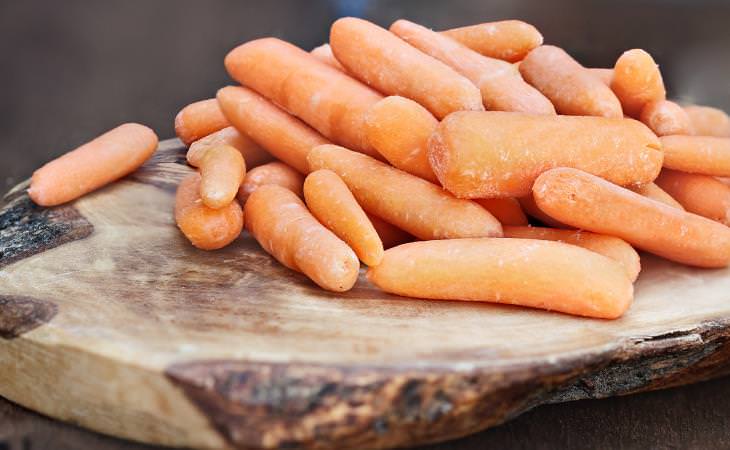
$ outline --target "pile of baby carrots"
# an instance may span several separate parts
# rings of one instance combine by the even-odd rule
[[[244,227],[280,264],[302,273],[327,291],[348,291],[357,282],[361,261],[368,266],[368,281],[387,292],[411,297],[507,303],[597,318],[618,318],[633,300],[633,283],[641,271],[638,249],[690,266],[717,268],[730,264],[730,183],[730,134],[730,120],[725,112],[705,106],[682,106],[668,99],[659,68],[648,52],[636,48],[622,53],[612,69],[586,68],[559,47],[545,45],[537,28],[517,20],[487,23],[438,32],[405,20],[397,20],[388,30],[358,18],[340,18],[331,27],[330,42],[309,52],[276,38],[257,39],[236,47],[224,58],[228,74],[241,85],[221,88],[216,97],[183,107],[175,120],[176,134],[189,148],[186,160],[197,170],[180,182],[175,201],[175,222],[193,246],[206,250],[220,249],[238,238]],[[35,171],[28,194],[37,204],[49,206],[65,203],[134,171],[156,150],[157,136],[143,125],[125,124]],[[543,226],[530,226],[528,216]]]

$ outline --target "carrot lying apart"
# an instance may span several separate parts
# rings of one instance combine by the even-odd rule
[[[693,130],[695,135],[723,137],[730,137],[730,117],[723,111],[716,108],[703,106],[691,105],[684,108],[690,118]]]
[[[491,213],[503,226],[508,225],[527,225],[528,221],[518,201],[513,198],[499,198],[495,199],[476,199],[475,202]]]
[[[374,215],[366,213],[368,218],[372,224],[379,236],[385,249],[408,242],[414,241],[416,239],[406,232],[385,221]]]
[[[688,211],[730,226],[730,187],[713,177],[705,175],[684,173],[665,169],[655,181],[674,198]]]
[[[655,183],[647,183],[645,185],[630,187],[631,190],[643,196],[651,199],[679,209],[684,209],[684,207],[668,193]]]
[[[304,176],[293,168],[281,162],[275,161],[255,168],[247,172],[239,189],[237,197],[241,204],[245,204],[252,193],[262,186],[267,185],[277,185],[288,189],[301,197],[303,196],[303,190]]]
[[[320,61],[333,67],[343,72],[347,71],[335,57],[329,44],[326,43],[322,45],[315,48],[310,51],[310,54],[316,58]]]
[[[681,134],[685,135],[692,134],[692,126],[689,117],[683,108],[674,102],[667,100],[660,100],[647,103],[641,111],[639,118],[645,124],[658,136]]]
[[[525,306],[590,317],[612,319],[621,316],[628,308],[633,298],[633,286],[623,266],[613,260],[594,252],[576,246],[555,242],[527,239],[496,239],[484,238],[417,242],[406,244],[387,250],[381,264],[368,270],[367,276],[372,283],[387,292],[405,296],[432,299],[482,301]]]
[[[176,134],[185,145],[189,145],[193,142],[219,130],[229,126],[229,124],[219,108],[215,99],[207,99],[190,104],[183,108],[176,116],[174,124]]]
[[[537,114],[555,114],[555,110],[551,102],[537,90],[524,81],[515,67],[508,62],[483,56],[445,35],[438,33],[406,20],[399,20],[391,25],[390,31],[421,51],[441,61],[474,83],[480,90],[484,106],[488,110],[513,111]]]
[[[665,156],[664,161],[664,167],[671,169],[692,173],[696,173],[717,176],[730,176],[730,138],[725,138],[706,136],[689,136],[675,135],[673,136],[664,136],[660,138]]]
[[[681,263],[702,267],[724,267],[730,264],[730,228],[708,219],[661,203],[647,198],[597,177],[575,169],[559,168],[545,172],[536,180],[533,191],[536,202],[541,209],[558,220],[581,229],[618,237],[642,249]]]
[[[666,94],[661,74],[657,65],[651,56],[646,51],[639,49],[633,49],[625,52],[619,57],[614,66],[614,72],[611,84],[611,88],[619,99],[626,115],[633,117],[638,117],[643,107],[648,103],[665,100]]]
[[[462,44],[483,55],[511,62],[521,61],[529,51],[541,45],[543,41],[543,37],[535,27],[527,23],[517,20],[498,21],[451,29],[441,32],[445,35],[458,41]]]
[[[286,267],[303,273],[324,289],[339,292],[350,290],[358,278],[359,262],[356,255],[350,247],[317,221],[297,196],[289,190],[279,186],[268,185],[261,187],[252,194],[245,206],[246,228],[262,247]]]
[[[363,209],[383,219],[421,239],[441,239],[475,237],[501,236],[501,225],[491,214],[474,202],[455,198],[436,185],[387,165],[364,155],[333,145],[323,145],[313,149],[308,157],[311,170],[327,168],[338,174],[345,182]]]
[[[230,146],[221,145],[213,147],[207,150],[200,164],[201,183],[200,194],[202,202],[207,206],[214,209],[223,208],[234,200],[245,175],[246,166],[243,158],[238,150]]]
[[[465,110],[483,110],[480,92],[471,82],[441,62],[417,50],[388,31],[370,22],[360,19],[347,17],[335,21],[331,27],[330,44],[336,57],[349,73],[378,90],[388,95],[399,95],[413,99],[428,109],[439,119],[454,111]]]
[[[613,75],[613,69],[603,68],[588,68],[589,72],[597,78],[604,84],[610,87],[612,81]]]
[[[195,167],[198,167],[206,151],[214,146],[225,145],[230,146],[238,150],[245,161],[248,168],[252,168],[273,160],[273,156],[246,135],[239,132],[233,127],[226,127],[192,143],[189,148],[186,157],[189,164]]]
[[[127,123],[113,129],[68,153],[48,163],[33,173],[28,193],[31,199],[37,204],[43,206],[55,206],[78,198],[125,176],[137,169],[153,154],[157,147],[158,138],[150,128],[139,124]]]
[[[545,45],[532,50],[525,58],[519,66],[519,70],[525,80],[535,87],[551,100],[559,114],[597,116],[618,118],[623,116],[620,103],[610,88],[577,62],[561,48]]]
[[[243,211],[236,200],[219,209],[214,209],[204,205],[200,197],[201,179],[199,173],[193,173],[184,178],[178,187],[175,200],[175,219],[178,226],[183,233],[195,247],[205,250],[214,250],[224,247],[229,244],[240,235],[243,225]]]
[[[659,149],[659,141],[649,129],[638,121],[597,117],[550,116],[501,112],[457,112],[443,120],[429,142],[429,158],[434,171],[444,188],[461,198],[487,198],[520,197],[527,195],[536,177],[542,172],[554,167],[572,167],[587,171],[622,185],[642,184],[653,181],[661,170],[663,154]]]

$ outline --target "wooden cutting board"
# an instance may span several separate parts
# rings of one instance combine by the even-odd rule
[[[302,276],[278,265],[245,233],[235,244],[216,252],[197,251],[177,232],[172,214],[175,183],[188,171],[179,141],[164,141],[155,157],[131,177],[67,206],[44,210],[30,203],[23,183],[5,196],[0,214],[0,396],[47,415],[111,435],[162,445],[207,448],[369,448],[413,445],[458,437],[505,421],[541,403],[605,397],[689,383],[730,372],[730,270],[695,270],[645,255],[634,304],[624,318],[614,321],[590,320],[554,313],[498,305],[406,299],[381,293],[361,277],[354,290],[344,294],[323,292]]]

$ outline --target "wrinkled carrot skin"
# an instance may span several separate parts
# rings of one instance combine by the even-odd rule
[[[503,226],[508,225],[527,225],[528,221],[518,201],[513,198],[504,198],[500,199],[475,199],[475,202],[491,213]]]
[[[660,187],[655,182],[642,185],[643,186],[630,187],[631,190],[643,196],[675,208],[684,209],[684,207],[668,193]]]
[[[685,173],[664,169],[656,182],[674,198],[688,211],[730,226],[730,187],[713,177],[705,175]]]
[[[517,20],[506,20],[497,22],[491,22],[451,29],[441,32],[445,35],[457,41],[482,55],[511,62],[521,61],[530,51],[543,44],[543,37],[535,27],[527,23]]]
[[[689,116],[692,125],[693,133],[696,135],[705,136],[730,137],[730,117],[723,111],[719,109],[710,107],[693,105],[683,107]]]
[[[200,199],[201,176],[197,173],[193,173],[184,178],[178,187],[175,200],[175,219],[178,227],[186,237],[195,247],[205,250],[213,250],[225,247],[232,242],[240,235],[243,225],[243,212],[238,202],[234,200],[224,207],[219,209],[208,208]]]
[[[379,217],[409,233],[421,239],[439,239],[501,236],[501,224],[486,210],[473,202],[455,198],[438,186],[361,154],[333,145],[323,145],[312,150],[308,157],[311,170],[328,169],[338,174],[344,181],[364,210]]]
[[[369,266],[379,265],[383,255],[383,244],[373,225],[348,188],[339,176],[330,170],[322,169],[310,173],[306,178],[304,184],[304,195],[307,206],[312,214],[326,227],[351,247],[362,262]]]
[[[489,198],[522,197],[529,194],[533,182],[539,174],[553,167],[572,167],[587,171],[621,185],[643,184],[653,181],[661,169],[663,156],[657,138],[646,126],[635,120],[595,117],[551,116],[489,111],[485,112],[457,112],[443,120],[429,142],[429,161],[443,187],[459,198]]]
[[[184,144],[189,146],[193,142],[222,129],[230,125],[220,110],[215,99],[207,99],[190,104],[184,107],[175,117],[174,125],[176,134]]]
[[[613,69],[603,68],[588,68],[589,72],[601,81],[605,85],[610,87],[613,77]]]
[[[665,100],[666,93],[661,74],[657,65],[649,53],[640,49],[633,49],[625,52],[617,59],[614,68],[614,73],[611,83],[611,88],[619,99],[626,115],[638,118],[642,109],[647,103]]]
[[[508,62],[483,56],[445,35],[436,32],[406,20],[399,20],[391,25],[390,31],[421,51],[441,61],[474,83],[480,90],[484,107],[488,110],[513,111],[536,114],[555,114],[555,110],[551,102],[536,89],[524,81],[516,68]]]
[[[157,147],[158,138],[150,128],[136,123],[127,123],[113,129],[48,163],[33,173],[28,193],[31,199],[37,204],[43,206],[55,206],[71,201],[96,190],[133,172],[152,156]]]
[[[664,136],[660,138],[665,156],[664,161],[664,167],[685,172],[717,176],[730,176],[730,138],[725,138],[706,136],[692,136],[674,135],[672,136]]]
[[[247,172],[239,189],[237,197],[241,204],[245,204],[252,193],[262,186],[267,185],[276,185],[288,189],[300,197],[303,197],[303,190],[304,176],[292,167],[278,161],[274,161],[255,168]]]
[[[322,45],[315,48],[310,51],[310,54],[322,62],[329,65],[334,68],[339,70],[343,72],[347,71],[335,57],[329,44],[326,43]]]
[[[348,291],[355,284],[359,271],[359,262],[356,255],[350,247],[317,221],[298,197],[288,189],[274,185],[267,185],[260,188],[252,194],[245,206],[246,228],[265,250],[285,266],[293,270],[302,272],[323,289],[338,292]]]
[[[366,213],[373,226],[381,239],[384,249],[390,248],[407,242],[411,242],[415,240],[413,236],[378,217],[368,213]]]
[[[238,150],[230,146],[221,145],[209,148],[200,164],[201,184],[200,196],[203,203],[210,208],[217,209],[225,207],[235,199],[244,177],[246,170],[245,161]]]
[[[299,118],[330,140],[361,152],[377,157],[377,153],[367,143],[363,127],[364,115],[370,107],[382,98],[379,93],[338,70],[324,63],[297,47],[275,38],[264,38],[248,42],[232,50],[225,58],[225,66],[231,77]]]
[[[568,168],[559,168],[545,172],[536,180],[533,190],[535,201],[542,210],[560,221],[581,229],[621,238],[639,248],[677,262],[700,267],[726,267],[730,262],[730,228],[706,218],[652,200],[587,173]]]
[[[594,252],[573,245],[541,240],[504,238],[500,239],[483,238],[416,242],[406,244],[387,250],[381,264],[368,270],[367,275],[370,281],[384,291],[405,296],[430,299],[480,301],[525,306],[589,317],[611,319],[619,317],[628,309],[633,298],[633,286],[623,267],[613,260]]]
[[[526,226],[505,226],[504,231],[504,237],[510,238],[533,239],[555,241],[578,246],[605,256],[614,260],[623,266],[629,278],[632,282],[636,280],[641,270],[640,257],[630,244],[620,238],[579,230],[571,230]]]
[[[337,59],[352,75],[386,95],[398,95],[415,100],[440,119],[452,112],[462,110],[483,110],[480,92],[471,82],[441,62],[417,50],[387,30],[365,20],[349,17],[339,19],[332,24],[330,35],[330,44]]]
[[[620,103],[610,88],[577,62],[562,49],[554,46],[544,45],[531,51],[520,64],[519,70],[525,80],[551,100],[558,114],[573,115],[598,116],[614,118],[619,118],[623,117]]]
[[[692,134],[692,125],[689,117],[683,108],[674,102],[667,100],[658,100],[660,101],[650,102],[645,105],[641,111],[640,116],[640,120],[650,128],[657,136],[678,135],[685,135]]]
[[[308,173],[309,169],[306,157],[310,150],[315,146],[330,143],[327,139],[313,129],[252,90],[242,87],[229,86],[218,91],[217,98],[225,115],[235,127],[259,143],[272,155],[304,174]]]
[[[529,216],[547,226],[555,228],[566,229],[571,229],[572,227],[556,220],[541,210],[537,205],[531,192],[529,194],[517,199],[524,212]]]
[[[203,158],[206,151],[213,147],[221,145],[227,145],[233,147],[238,150],[246,163],[247,168],[252,168],[273,160],[272,155],[246,135],[240,132],[233,127],[226,127],[192,143],[189,148],[186,157],[189,164],[194,167],[199,167],[200,163]]]

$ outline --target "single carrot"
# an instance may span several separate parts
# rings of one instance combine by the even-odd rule
[[[201,183],[201,177],[197,172],[189,175],[183,179],[178,187],[175,200],[175,219],[178,226],[187,239],[196,247],[205,250],[214,250],[224,247],[232,242],[240,235],[243,225],[243,213],[240,205],[235,200],[220,209],[214,209],[205,205],[200,197]]]
[[[260,94],[301,119],[328,139],[358,151],[377,157],[377,153],[368,145],[363,128],[364,115],[370,107],[382,98],[380,94],[360,82],[322,62],[295,46],[275,38],[264,38],[248,42],[232,50],[225,58],[225,66],[232,78]]]
[[[513,198],[499,198],[495,199],[475,199],[475,202],[491,213],[503,226],[508,225],[527,225],[528,221],[518,201]]]
[[[605,85],[610,87],[613,77],[613,69],[603,68],[588,68],[589,72],[601,81]]]
[[[691,121],[694,134],[702,136],[730,137],[730,117],[723,111],[719,109],[705,106],[690,105],[684,107]]]
[[[730,187],[713,177],[699,174],[691,174],[665,169],[661,173],[655,182],[666,191],[688,211],[730,226]]]
[[[623,117],[620,103],[610,88],[577,62],[562,49],[554,46],[544,45],[533,50],[527,55],[520,65],[519,70],[526,81],[535,87],[551,101],[559,114],[596,116],[618,118]]]
[[[320,61],[333,67],[343,72],[347,71],[335,57],[329,44],[326,43],[322,45],[315,48],[310,51],[310,54],[316,58]]]
[[[673,136],[662,136],[660,139],[665,156],[664,161],[664,167],[685,172],[717,176],[730,176],[730,138],[724,138],[708,136],[693,136],[675,135]]]
[[[113,129],[48,163],[33,173],[28,193],[31,199],[37,204],[43,206],[56,206],[76,199],[100,188],[129,174],[142,165],[156,150],[159,139],[150,128],[136,123],[126,123]]]
[[[639,248],[677,262],[700,267],[724,267],[730,264],[730,228],[708,219],[647,198],[590,174],[569,168],[557,168],[544,173],[536,180],[533,190],[535,201],[542,210],[564,223],[593,232],[619,237]]]
[[[215,99],[207,99],[190,104],[184,107],[175,117],[174,125],[176,134],[185,145],[189,145],[195,141],[224,128],[230,125],[220,110]]]
[[[587,171],[621,185],[641,184],[653,181],[661,168],[663,155],[657,138],[646,126],[635,120],[595,117],[551,116],[489,111],[485,112],[457,112],[444,119],[429,141],[429,158],[433,169],[444,188],[461,198],[487,198],[522,197],[528,194],[533,183],[539,174],[553,167],[572,167]]]
[[[332,24],[330,35],[330,45],[335,56],[349,73],[376,89],[388,95],[399,95],[413,99],[425,107],[440,119],[452,112],[460,110],[483,110],[481,96],[478,89],[468,80],[441,62],[417,50],[385,29],[362,19],[349,17],[339,19]]]
[[[405,296],[432,299],[494,302],[549,310],[588,317],[612,319],[619,317],[627,310],[633,298],[633,286],[624,269],[619,263],[602,255],[573,245],[533,239],[506,239],[482,238],[416,242],[406,244],[387,250],[381,264],[368,270],[367,275],[370,281],[384,291]]]
[[[578,246],[603,255],[614,260],[623,266],[632,282],[636,280],[641,270],[640,257],[630,244],[620,238],[579,230],[571,230],[526,226],[505,226],[504,231],[504,237],[509,238],[534,239],[556,241]]]
[[[521,61],[530,51],[543,44],[543,37],[534,26],[519,20],[506,20],[502,21],[485,23],[446,30],[441,33],[456,40],[482,55],[511,62]]]
[[[217,209],[223,208],[234,200],[244,178],[246,170],[245,162],[239,151],[231,146],[222,145],[213,147],[207,150],[200,164],[201,184],[200,196],[203,203],[210,208]]]
[[[255,168],[247,172],[239,189],[237,197],[240,202],[245,205],[250,195],[262,186],[267,185],[277,185],[286,188],[290,190],[300,197],[303,197],[303,190],[304,176],[293,168],[279,161],[275,161]]]
[[[248,168],[252,168],[273,160],[273,156],[245,134],[239,132],[233,127],[226,127],[194,142],[190,146],[186,155],[188,163],[192,166],[198,167],[206,151],[213,147],[221,145],[228,145],[238,150],[245,161]]]
[[[265,250],[286,267],[303,273],[318,285],[326,290],[341,292],[351,289],[357,279],[359,271],[359,262],[356,255],[350,247],[317,221],[298,197],[288,189],[273,184],[261,187],[252,194],[245,206],[246,228]]]
[[[383,220],[378,217],[366,212],[367,216],[378,234],[385,249],[389,248],[408,242],[414,241],[415,239],[412,235]]]
[[[387,221],[421,239],[438,239],[497,236],[501,236],[501,225],[490,213],[475,203],[467,200],[457,199],[436,185],[361,154],[333,145],[321,145],[310,151],[308,158],[312,170],[327,168],[338,174],[345,182],[363,209]]]
[[[529,216],[537,220],[541,223],[552,228],[569,229],[574,228],[556,220],[541,210],[537,205],[531,192],[527,195],[517,199],[524,212]]]
[[[674,135],[685,134],[683,135],[692,134],[692,125],[689,117],[683,108],[674,102],[667,100],[660,100],[647,103],[640,112],[640,120],[645,124],[658,136]]]
[[[508,62],[484,56],[472,50],[446,35],[438,33],[406,20],[398,20],[391,25],[390,31],[421,51],[441,61],[474,83],[480,90],[484,106],[488,110],[513,111],[537,114],[555,114],[555,110],[551,102],[536,89],[524,81],[516,68]]]
[[[685,209],[682,205],[669,194],[654,182],[653,183],[649,183],[639,186],[630,187],[631,190],[643,196],[651,199],[679,209]]]
[[[274,156],[304,174],[308,173],[309,169],[306,157],[310,150],[315,146],[329,143],[327,139],[304,123],[253,91],[244,87],[229,86],[218,91],[217,98],[225,115],[235,127],[259,143]]]
[[[649,53],[640,49],[634,49],[624,52],[617,60],[614,67],[614,73],[611,83],[611,88],[619,99],[626,115],[638,118],[642,109],[647,103],[659,101],[666,99],[666,93],[661,74],[657,65]]]

